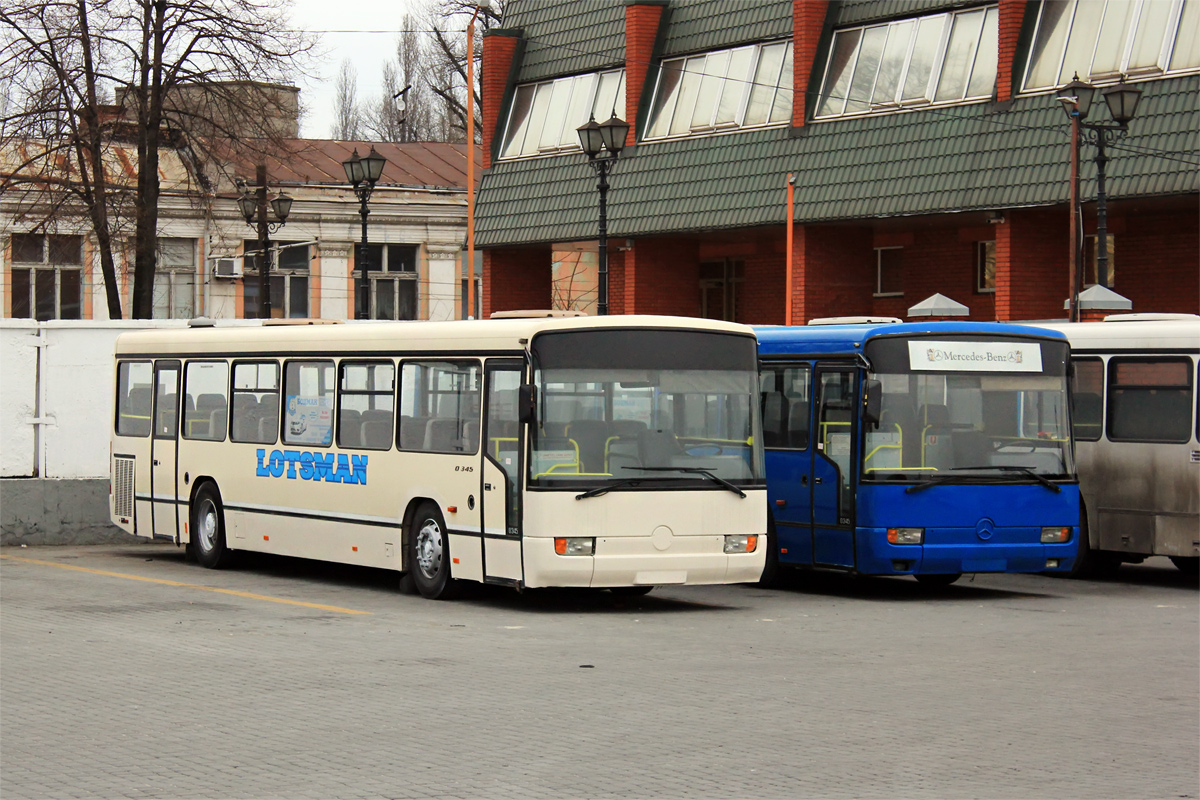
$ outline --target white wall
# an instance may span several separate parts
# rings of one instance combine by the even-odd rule
[[[0,477],[37,477],[71,479],[109,477],[109,443],[113,417],[113,354],[116,337],[124,331],[149,328],[185,327],[186,320],[143,321],[55,321],[39,323],[28,320],[0,320]]]

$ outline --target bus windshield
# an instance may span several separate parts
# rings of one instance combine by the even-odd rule
[[[532,347],[537,403],[531,438],[530,486],[548,488],[669,488],[709,486],[716,490],[764,484],[761,437],[755,437],[758,409],[755,341],[747,336],[693,331],[659,330],[611,330],[545,333],[535,337]]]
[[[866,350],[874,371],[868,374],[868,388],[881,394],[879,422],[864,424],[863,477],[866,481],[926,481],[936,474],[939,480],[954,477],[969,483],[973,476],[1007,475],[1016,480],[1052,477],[1074,477],[1068,413],[1066,375],[1067,344],[1052,341],[971,339],[965,336],[942,336],[937,339],[891,338],[871,342]]]

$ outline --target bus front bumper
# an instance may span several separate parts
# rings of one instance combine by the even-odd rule
[[[918,545],[894,545],[887,542],[886,529],[857,529],[856,536],[858,572],[865,574],[942,574],[996,572],[1030,573],[1039,572],[1065,572],[1071,569],[1077,555],[1079,529],[1074,527],[1070,542],[1059,544],[1040,543],[1040,529],[1021,528],[1011,529],[998,528],[990,540],[980,541],[973,530],[925,528],[925,543]]]
[[[752,582],[758,580],[764,569],[767,543],[765,535],[759,535],[755,552],[728,554],[724,553],[725,536],[674,536],[665,549],[659,549],[650,537],[596,537],[595,554],[590,556],[566,556],[555,553],[553,538],[526,537],[523,542],[525,585],[529,587],[579,587],[602,588],[647,585],[696,585]]]

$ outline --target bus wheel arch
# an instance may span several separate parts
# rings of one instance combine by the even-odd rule
[[[229,565],[232,555],[226,544],[226,529],[221,496],[215,481],[208,479],[198,479],[194,484],[190,506],[189,546],[193,555],[202,566],[212,569],[219,569]]]

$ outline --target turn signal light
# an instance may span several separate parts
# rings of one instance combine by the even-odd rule
[[[893,544],[904,545],[923,544],[924,529],[920,528],[887,528],[887,539],[888,543]]]
[[[1071,529],[1068,527],[1046,527],[1041,529],[1041,543],[1065,543],[1071,541]]]
[[[728,554],[739,553],[750,553],[756,550],[758,535],[726,535],[724,545],[724,553]]]
[[[594,538],[571,537],[559,537],[554,539],[555,552],[559,555],[572,556],[589,556],[594,554]]]

